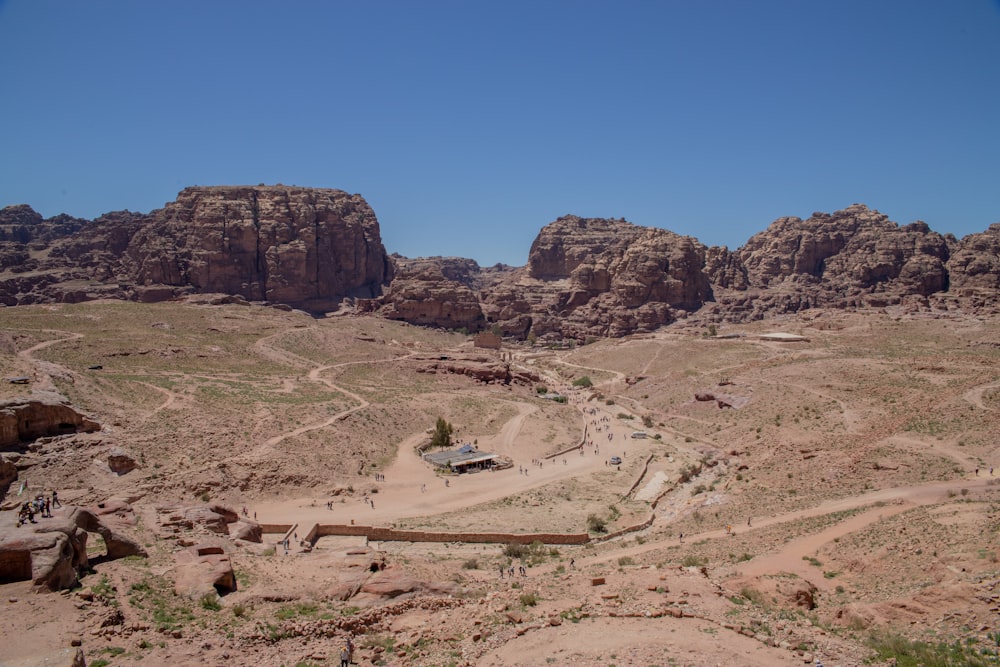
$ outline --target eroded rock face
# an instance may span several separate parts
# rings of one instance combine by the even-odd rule
[[[191,533],[214,534],[254,542],[260,542],[262,538],[262,530],[258,523],[247,518],[240,518],[236,512],[224,506],[214,504],[210,505],[157,506],[158,532],[160,537],[166,539],[173,537],[192,542],[186,537]]]
[[[99,431],[101,427],[99,423],[83,415],[70,406],[62,396],[38,392],[27,398],[17,398],[0,401],[0,448],[13,448],[41,437],[74,433]]]
[[[38,519],[38,523],[19,526],[4,524],[0,529],[0,582],[31,580],[37,588],[55,591],[71,587],[78,582],[77,570],[88,565],[87,544],[88,533],[96,532],[105,540],[108,558],[119,558],[131,555],[146,555],[141,546],[90,510],[73,507],[59,513],[54,518]]]
[[[486,322],[476,294],[469,285],[472,281],[471,274],[477,272],[478,266],[468,260],[451,261],[445,257],[420,260],[397,259],[395,277],[382,298],[381,314],[388,319],[402,320],[414,324],[455,329],[464,328],[472,332],[480,331]]]
[[[198,544],[182,550],[174,554],[176,565],[174,573],[176,594],[196,600],[200,599],[207,595],[224,595],[237,589],[237,583],[230,558],[222,547],[209,544]]]
[[[947,264],[950,280],[950,287],[959,290],[970,288],[1000,289],[1000,223],[994,223],[985,232],[968,235],[955,245]]]
[[[391,266],[382,245],[376,216],[362,197],[335,190],[278,186],[238,187],[187,187],[131,239],[123,263],[136,283],[190,286],[196,291],[237,294],[251,300],[263,300],[307,307],[329,307],[345,295],[368,297],[380,293],[382,284],[391,279]]]
[[[73,302],[97,298],[116,298],[157,301],[189,293],[217,292],[318,310],[333,307],[345,296],[370,297],[381,293],[382,286],[392,279],[392,267],[381,241],[377,218],[362,197],[337,190],[277,186],[230,186],[186,188],[164,208],[145,215],[125,211],[106,214],[93,221],[82,221],[64,216],[43,221],[27,206],[8,207],[0,211],[0,270],[10,268],[0,276],[0,302],[9,305],[58,301]],[[80,281],[105,283],[80,288]]]
[[[10,460],[6,457],[0,455],[0,502],[4,499],[8,490],[13,482],[17,480],[18,476],[18,470],[14,461]]]
[[[591,337],[618,336],[653,330],[684,316],[688,310],[697,309],[713,296],[706,270],[706,247],[689,237],[683,237],[665,230],[637,226],[625,221],[564,216],[544,228],[532,245],[527,270],[483,293],[484,309],[489,321],[497,323],[506,335],[586,339]]]
[[[925,295],[946,289],[948,284],[945,266],[949,256],[949,248],[945,237],[930,230],[925,223],[919,222],[900,227],[886,216],[861,204],[856,204],[833,214],[815,213],[809,219],[783,218],[776,221],[765,231],[752,237],[739,252],[752,286],[764,287],[792,278],[824,285],[833,292],[857,292],[877,287]]]
[[[138,465],[131,453],[123,448],[115,446],[107,453],[107,464],[110,471],[119,476],[124,475],[135,469]]]
[[[376,314],[421,325],[476,331],[497,328],[503,336],[541,339],[615,337],[650,331],[693,314],[710,322],[755,320],[816,307],[852,308],[897,305],[912,309],[961,306],[973,312],[996,311],[1000,284],[1000,224],[960,240],[936,233],[921,221],[902,226],[859,203],[836,212],[778,219],[739,249],[707,248],[694,239],[616,219],[565,216],[544,227],[533,242],[526,267],[480,267],[471,259],[438,257],[413,259],[385,255],[374,214],[361,197],[339,191],[279,186],[189,187],[163,209],[144,215],[121,210],[87,222],[65,216],[44,220],[26,205],[0,210],[0,302],[7,305],[106,298],[158,301],[183,295],[216,293],[245,300],[278,303],[324,312],[353,302],[355,313]]]

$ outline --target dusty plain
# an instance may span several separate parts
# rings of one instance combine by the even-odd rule
[[[150,556],[107,560],[93,535],[90,567],[72,591],[36,594],[28,581],[0,584],[0,665],[20,665],[80,644],[89,665],[335,665],[345,637],[353,637],[356,665],[540,665],[747,666],[904,664],[994,665],[1000,640],[1000,466],[1000,326],[955,312],[910,313],[888,309],[849,313],[817,310],[747,325],[702,326],[685,320],[652,334],[555,349],[506,343],[500,352],[473,348],[470,336],[367,317],[310,315],[260,306],[208,305],[204,300],[146,305],[113,301],[0,309],[0,356],[4,377],[29,377],[29,386],[0,383],[0,399],[56,390],[103,427],[99,432],[42,439],[21,454],[18,480],[4,499],[3,525],[14,524],[17,484],[58,492],[68,506],[127,500],[138,518],[133,531]],[[585,545],[406,542],[327,537],[283,551],[280,534],[266,532],[262,545],[240,544],[195,525],[188,534],[167,538],[157,526],[162,506],[209,504],[249,511],[264,526],[368,525],[429,532],[590,534]],[[219,544],[231,557],[239,589],[213,600],[191,600],[173,593],[174,552],[193,541]],[[510,469],[443,476],[415,454],[441,416],[454,427],[454,439],[512,459]],[[341,599],[337,567],[343,553],[365,546],[380,556],[395,585]],[[498,360],[540,378],[528,384],[484,384],[459,373],[428,372],[435,360]],[[103,463],[113,446],[130,452],[138,467],[118,476]],[[777,331],[805,338],[776,342],[758,336]]]

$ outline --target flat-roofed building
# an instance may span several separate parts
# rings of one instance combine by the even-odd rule
[[[451,470],[459,473],[476,471],[492,468],[496,462],[497,455],[480,451],[471,445],[467,444],[458,449],[432,452],[423,454],[424,459],[436,467]]]

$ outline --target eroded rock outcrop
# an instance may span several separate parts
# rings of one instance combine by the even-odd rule
[[[505,334],[566,337],[581,339],[655,330],[698,308],[713,296],[705,267],[705,247],[693,239],[660,229],[640,227],[624,221],[565,216],[544,227],[531,247],[527,269],[483,295],[484,309],[489,321],[497,323]]]
[[[146,555],[141,546],[94,512],[83,508],[69,507],[50,518],[42,519],[19,527],[6,523],[0,528],[0,582],[31,580],[37,588],[55,591],[71,587],[78,582],[78,570],[88,565],[87,543],[88,533],[98,533],[107,546],[107,558],[118,558],[131,555]]]
[[[451,261],[442,257],[422,260],[411,260],[397,259],[395,277],[381,300],[382,306],[380,312],[386,318],[406,321],[413,324],[457,329],[462,328],[473,332],[481,330],[486,323],[477,295],[468,284],[472,281],[470,274],[475,273],[478,267],[469,265],[468,260]]]
[[[146,215],[121,210],[88,222],[66,216],[44,219],[25,205],[0,210],[0,304],[18,304],[110,298],[156,301],[185,295],[217,293],[249,301],[265,301],[325,312],[353,302],[352,314],[376,314],[420,325],[477,331],[496,328],[505,336],[542,339],[614,337],[651,331],[697,312],[702,322],[749,321],[818,307],[851,308],[900,305],[910,310],[963,307],[973,312],[996,311],[1000,284],[1000,224],[960,240],[934,232],[923,221],[901,226],[860,203],[835,212],[780,218],[735,251],[724,247],[707,248],[694,239],[616,219],[565,216],[542,228],[531,247],[526,267],[479,267],[472,259],[436,257],[413,259],[385,255],[374,214],[362,197],[335,190],[274,186],[188,187],[162,209]]]
[[[191,542],[187,537],[190,533],[212,534],[254,542],[261,542],[262,536],[261,526],[255,521],[240,517],[235,511],[217,504],[195,505],[165,506],[156,508],[158,523],[158,535],[164,539],[174,537]]]
[[[14,448],[42,437],[67,434],[92,432],[100,430],[100,424],[75,410],[64,397],[52,393],[36,392],[29,397],[8,399],[0,402],[0,448]]]
[[[970,234],[955,244],[947,264],[951,288],[960,290],[971,288],[1000,289],[1000,223],[995,223],[982,233]]]
[[[175,585],[175,594],[197,600],[212,594],[224,595],[237,590],[237,584],[230,557],[222,547],[209,544],[197,544],[182,550],[174,554],[176,566],[174,573]]]
[[[337,190],[278,186],[187,187],[132,237],[122,263],[136,283],[192,287],[194,291],[238,294],[250,300],[264,300],[312,308],[330,308],[344,296],[370,297],[379,293],[392,276],[391,265],[381,241],[377,219],[364,198]]]
[[[317,310],[332,308],[345,296],[370,297],[381,293],[382,286],[392,279],[392,266],[382,244],[377,219],[363,198],[339,190],[275,186],[194,187],[183,190],[174,202],[146,215],[123,211],[110,213],[90,222],[62,216],[44,220],[25,205],[0,210],[0,303],[11,305],[57,301],[74,302],[98,298],[114,298],[155,301],[191,293],[218,292]]]

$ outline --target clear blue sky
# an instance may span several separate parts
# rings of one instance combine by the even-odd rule
[[[922,218],[935,230],[964,236],[1000,220],[1000,2],[996,0],[655,0],[337,1],[171,0],[0,0],[0,206],[26,202],[47,217],[62,212],[89,218],[119,208],[145,212],[161,207],[188,185],[278,183],[337,188],[362,194],[376,210],[387,250],[412,257],[441,254],[523,266],[537,231],[560,215],[619,217],[736,248],[779,216],[836,210],[861,201],[903,224]]]

